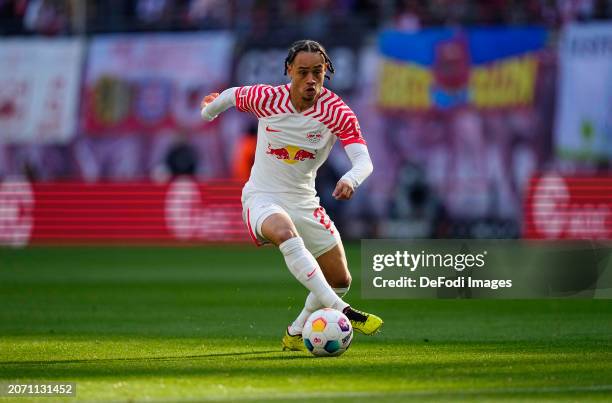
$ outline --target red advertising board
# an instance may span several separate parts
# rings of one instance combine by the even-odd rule
[[[189,179],[179,179],[167,184],[145,183],[46,183],[8,182],[0,183],[0,244],[20,246],[31,244],[192,244],[211,242],[249,242],[248,230],[242,222],[240,201],[241,183],[227,181],[216,181],[197,183]]]
[[[581,177],[575,176],[543,175],[531,179],[525,201],[524,220],[524,237],[530,239],[612,239],[612,177],[604,176]]]

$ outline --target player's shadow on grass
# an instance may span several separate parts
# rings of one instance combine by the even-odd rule
[[[298,360],[308,360],[318,358],[313,355],[307,354],[302,352],[301,355],[288,355],[284,351],[283,355],[277,356],[273,356],[253,357],[245,358],[245,361],[277,361]],[[326,358],[335,358],[333,357],[323,357]]]
[[[151,357],[138,357],[116,358],[85,359],[63,360],[53,360],[21,361],[0,361],[0,365],[37,365],[60,364],[96,363],[111,362],[125,362],[148,361],[171,361],[193,359],[200,359],[224,357],[239,356],[244,356],[275,353],[282,353],[278,350],[260,350],[258,351],[227,353],[217,353],[193,355],[177,356]]]

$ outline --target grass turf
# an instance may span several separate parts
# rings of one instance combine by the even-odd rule
[[[544,300],[528,301],[474,300],[359,300],[358,247],[347,247],[355,282],[347,300],[356,306],[380,314],[386,321],[383,333],[373,337],[357,335],[349,351],[339,358],[313,358],[303,353],[280,352],[280,339],[285,327],[301,308],[306,293],[288,273],[277,250],[270,248],[233,247],[201,248],[50,248],[0,249],[0,381],[76,381],[78,401],[198,401],[202,400],[297,401],[375,401],[379,402],[464,400],[471,401],[609,401],[612,397],[612,300]]]

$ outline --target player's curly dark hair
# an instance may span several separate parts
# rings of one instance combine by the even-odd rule
[[[320,43],[313,40],[304,39],[294,42],[289,49],[288,54],[285,60],[284,65],[284,75],[287,75],[288,67],[294,60],[297,54],[302,51],[308,52],[319,53],[323,56],[327,69],[333,75],[335,71],[332,63],[324,47]],[[331,79],[328,75],[325,76],[328,80]]]

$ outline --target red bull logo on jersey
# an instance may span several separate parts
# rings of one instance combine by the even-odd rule
[[[275,148],[269,143],[266,153],[273,156],[287,164],[294,164],[301,161],[310,160],[314,160],[316,157],[316,152],[313,152],[302,149],[300,147],[294,146],[289,145],[284,147]]]

